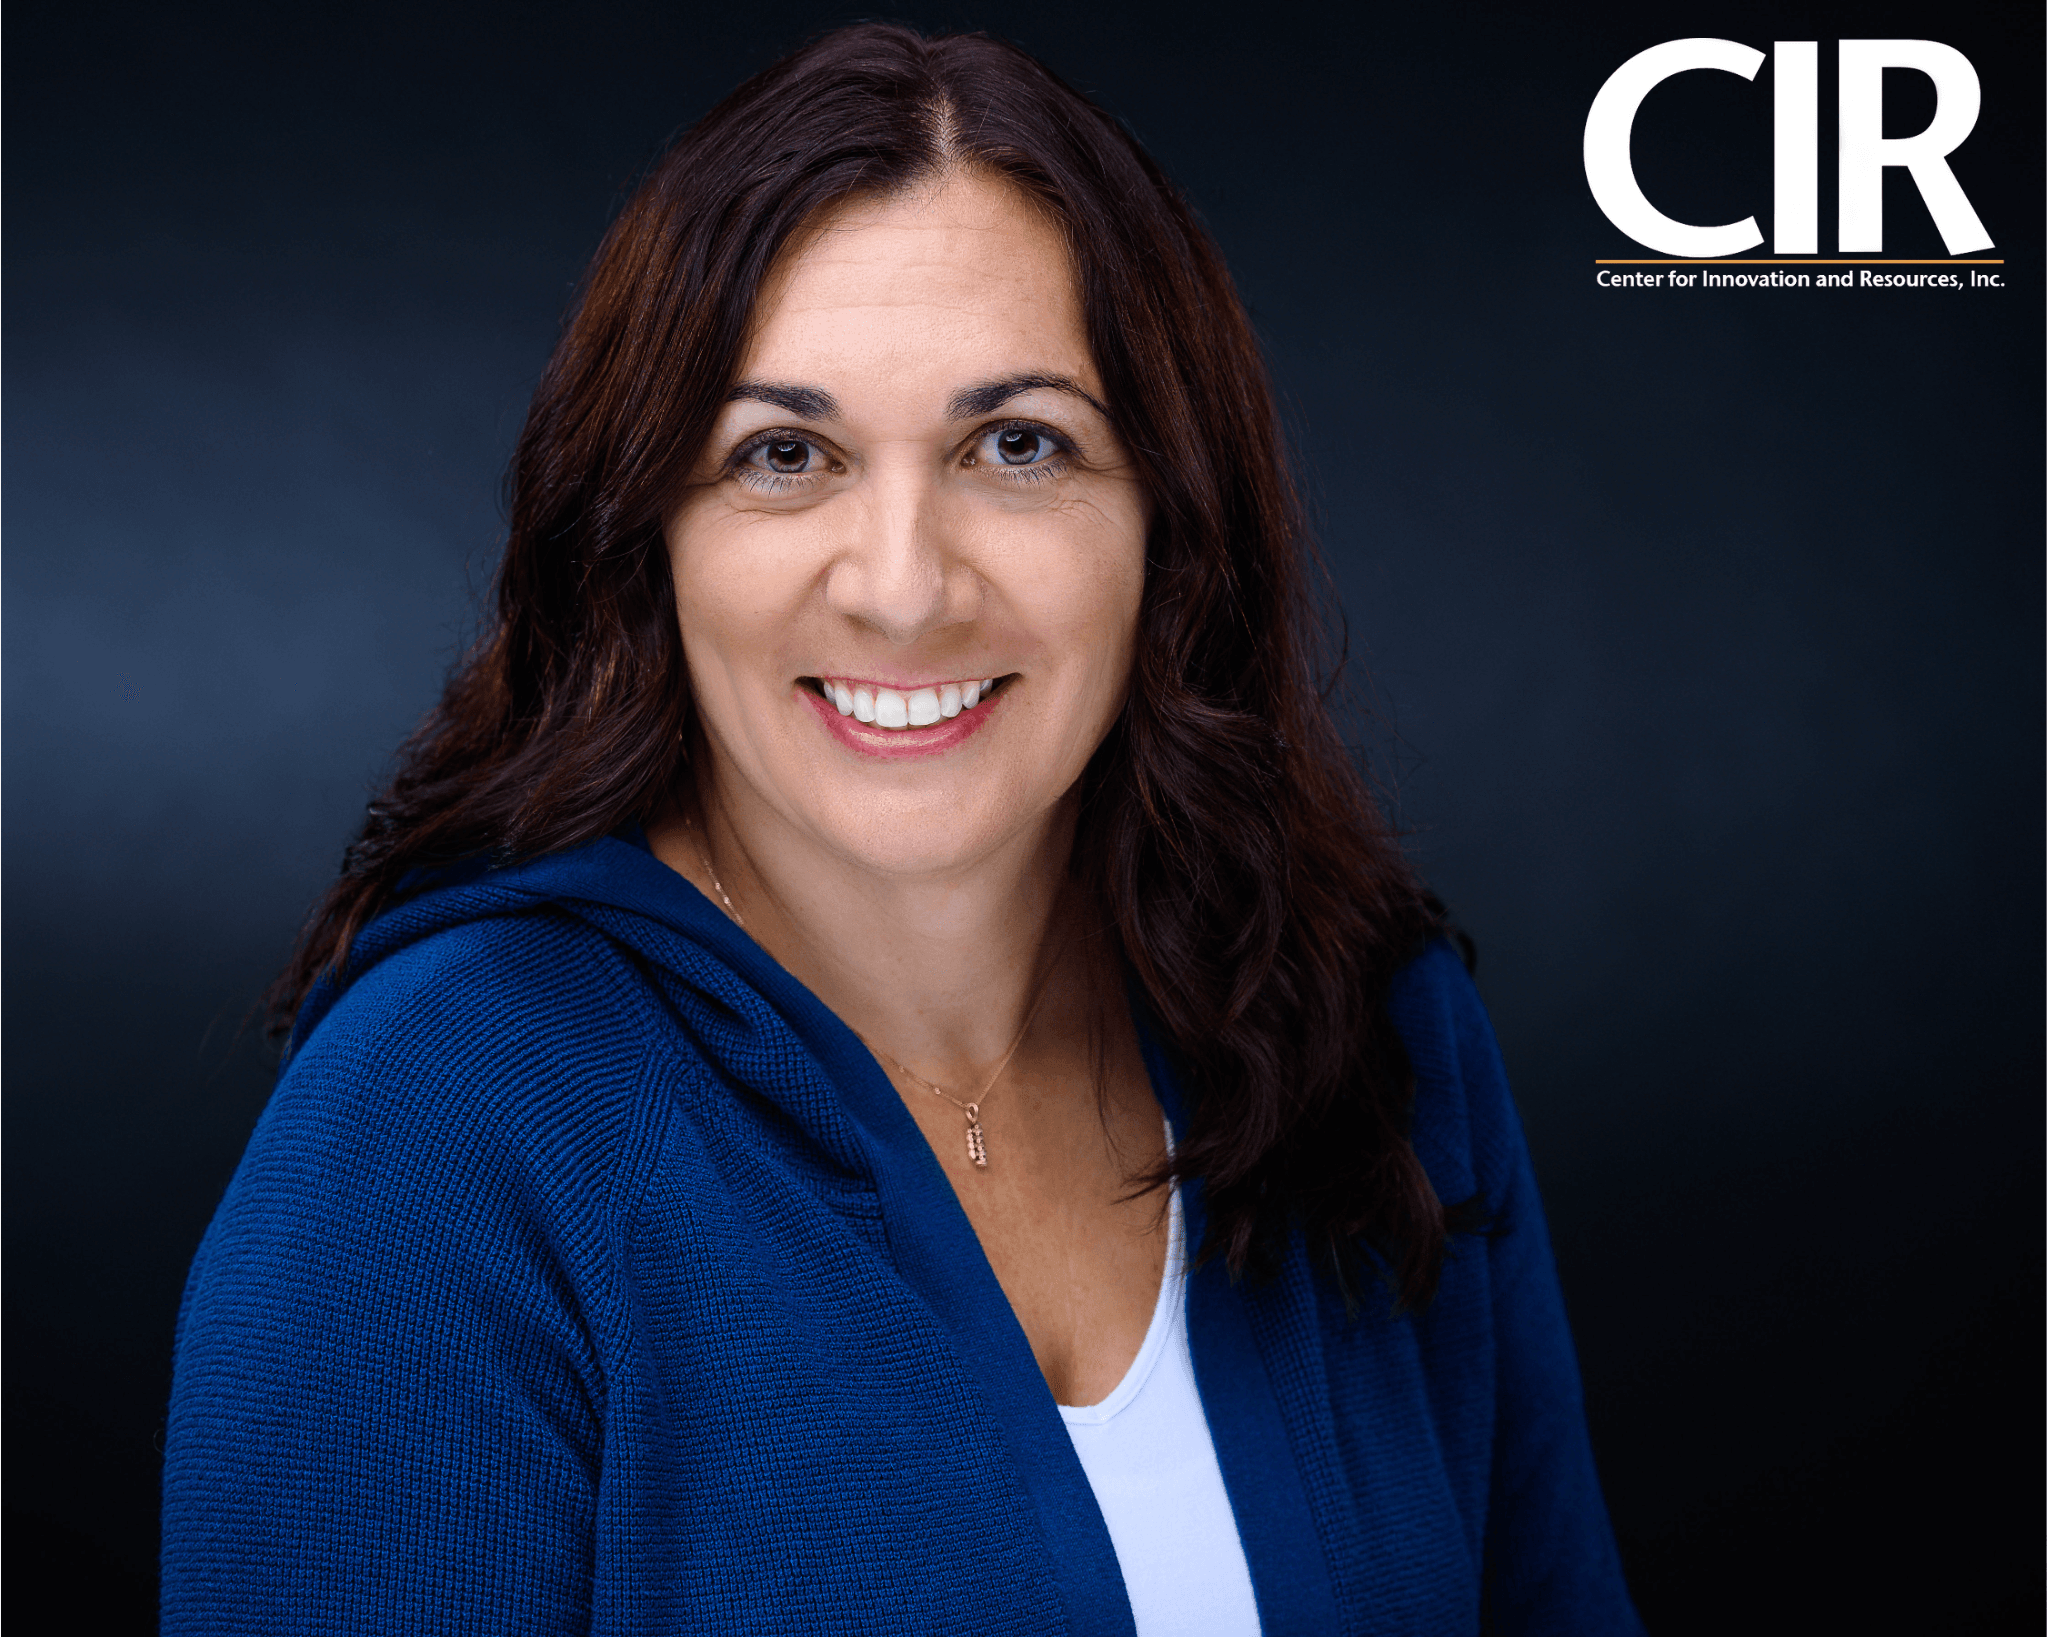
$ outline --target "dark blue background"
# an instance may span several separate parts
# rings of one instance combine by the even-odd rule
[[[2039,1629],[2042,768],[2041,42],[2038,8],[1639,5],[1622,11],[1112,7],[936,5],[913,20],[1009,32],[1125,117],[1193,197],[1226,249],[1270,351],[1374,714],[1358,725],[1429,876],[1469,929],[1546,1187],[1604,1475],[1642,1605],[1658,1632]],[[641,166],[738,79],[841,12],[808,4],[121,6],[16,0],[7,13],[6,994],[10,1611],[146,1620],[159,1434],[179,1280],[267,1090],[268,1057],[245,1021],[397,744],[466,637],[501,534],[496,482],[573,280]],[[2007,261],[2005,292],[1599,291],[1592,259],[1640,254],[1598,215],[1579,167],[1584,110],[1611,69],[1648,44],[1696,32],[1745,40],[1932,35],[1968,53],[1984,81],[1984,117],[1953,165]],[[1698,73],[1660,89],[1637,124],[1638,172],[1664,210],[1700,222],[1770,214],[1768,68],[1755,84]],[[1891,175],[1886,253],[1943,254],[1908,179]],[[1925,122],[1925,82],[1891,74],[1892,135]],[[1831,155],[1833,45],[1823,44],[1823,152]]]

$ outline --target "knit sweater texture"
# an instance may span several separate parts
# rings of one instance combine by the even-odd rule
[[[844,1024],[680,877],[630,839],[614,838],[510,868],[458,872],[386,913],[360,935],[347,972],[309,1000],[280,1080],[196,1259],[180,1318],[165,1481],[163,1630],[211,1634],[1069,1633],[1129,1637],[1133,1628],[1114,1551],[1051,1394],[953,1191],[899,1095]],[[1267,1634],[1638,1634],[1592,1465],[1573,1355],[1528,1157],[1487,1019],[1455,955],[1437,944],[1399,975],[1390,1002],[1418,1081],[1413,1140],[1440,1197],[1478,1200],[1489,1229],[1456,1238],[1435,1300],[1402,1315],[1380,1294],[1352,1313],[1296,1242],[1272,1280],[1234,1282],[1214,1263],[1191,1276],[1185,1299],[1197,1378]],[[1184,1091],[1141,1017],[1148,1067],[1169,1119],[1181,1123]],[[1203,1229],[1199,1185],[1186,1191],[1190,1244]]]

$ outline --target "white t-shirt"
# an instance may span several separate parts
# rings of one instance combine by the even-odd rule
[[[1129,1596],[1138,1637],[1256,1637],[1260,1626],[1248,1568],[1196,1385],[1186,1324],[1184,1227],[1179,1190],[1170,1201],[1169,1238],[1160,1294],[1143,1345],[1123,1380],[1101,1404],[1059,1409],[1108,1528]]]

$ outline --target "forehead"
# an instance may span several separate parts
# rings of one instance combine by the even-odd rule
[[[998,372],[1053,371],[1095,384],[1071,258],[1060,230],[1015,189],[991,178],[957,172],[914,191],[855,203],[831,213],[786,251],[762,286],[742,373],[846,387],[845,375],[887,370],[900,388],[934,372],[947,378],[942,390]]]

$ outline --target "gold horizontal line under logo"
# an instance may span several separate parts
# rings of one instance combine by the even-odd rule
[[[1931,258],[1759,258],[1722,257],[1718,258],[1596,258],[1596,265],[1791,265],[1814,266],[1845,265],[1929,265],[1954,266],[2005,265],[2005,259]]]

